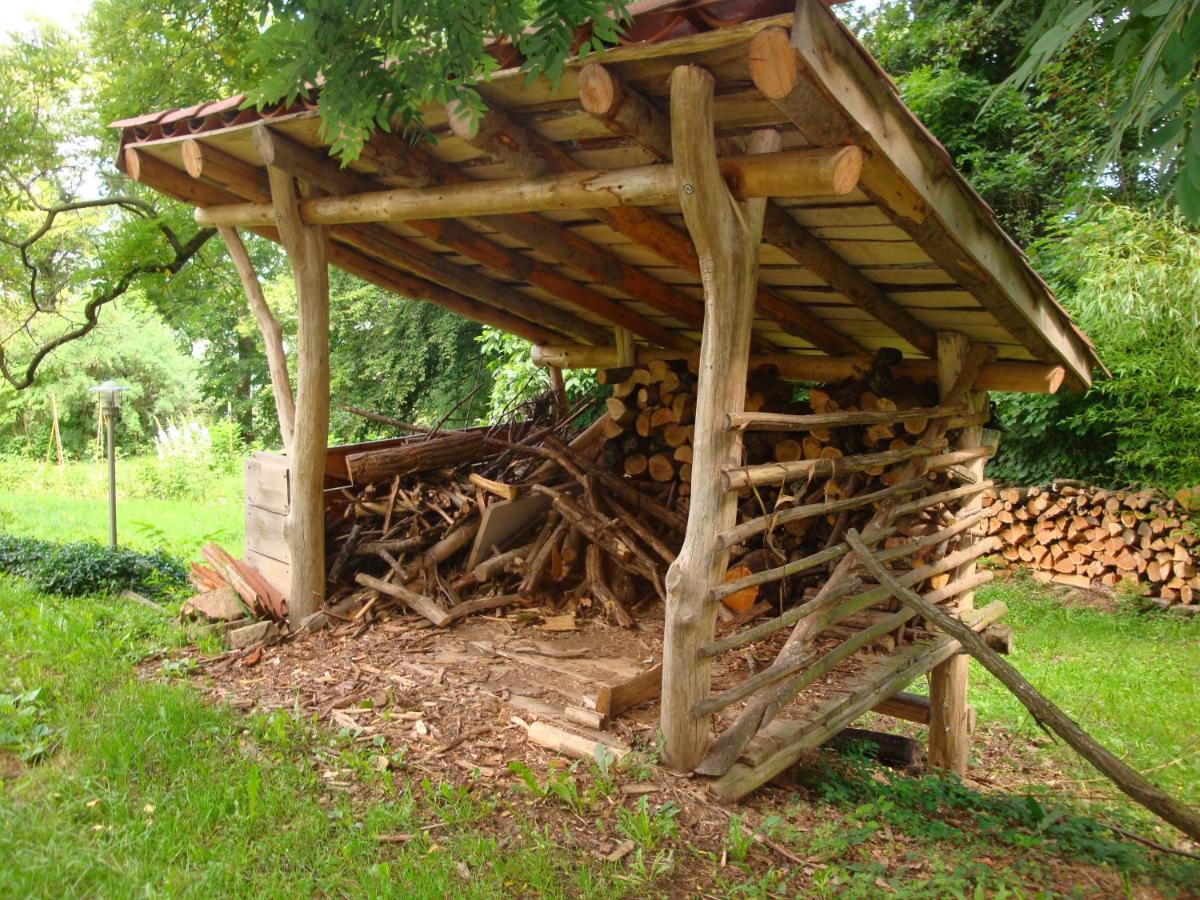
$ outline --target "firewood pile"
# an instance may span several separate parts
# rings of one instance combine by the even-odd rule
[[[257,570],[242,560],[235,559],[219,545],[210,542],[201,547],[200,552],[205,562],[192,562],[188,580],[200,594],[186,603],[185,607],[200,612],[210,619],[226,619],[231,617],[224,614],[206,614],[207,602],[215,602],[213,609],[233,608],[256,619],[280,622],[287,617],[287,604],[280,592],[270,585]]]
[[[796,560],[838,543],[847,528],[864,526],[874,513],[873,503],[838,512],[837,503],[880,492],[911,497],[950,489],[955,475],[947,470],[901,484],[901,467],[916,454],[915,447],[930,420],[916,415],[899,422],[812,428],[808,432],[755,430],[744,433],[744,465],[749,466],[774,462],[815,461],[806,482],[740,488],[738,520],[746,535],[732,550],[727,579],[733,580]],[[612,472],[620,474],[673,510],[687,513],[696,399],[696,376],[684,364],[655,361],[645,366],[602,370],[597,379],[612,387],[601,460]],[[883,350],[867,375],[822,387],[799,391],[768,365],[750,372],[744,410],[788,415],[878,413],[881,420],[896,412],[937,407],[937,386],[893,377],[890,367],[899,357]],[[728,608],[743,615],[758,602],[760,609],[775,608],[819,587],[824,571],[803,579],[794,577],[722,599]],[[938,516],[928,514],[887,540],[887,546],[903,543],[942,527]],[[835,507],[826,515],[789,518],[790,513],[826,504]],[[844,458],[866,454],[868,466],[842,465]],[[953,432],[937,444],[943,449],[953,437]],[[923,563],[919,553],[913,567]]]
[[[598,612],[619,625],[633,626],[636,610],[664,594],[664,571],[682,537],[685,519],[595,461],[601,443],[598,426],[586,429],[567,442],[564,429],[537,419],[500,428],[432,434],[397,446],[351,455],[346,463],[355,483],[339,492],[327,517],[328,579],[332,602],[359,591],[368,603],[396,602],[441,627],[477,612],[542,603],[567,614]]]
[[[1197,564],[1200,551],[1200,518],[1194,518],[1200,506],[1200,491],[1181,491],[1173,498],[1152,490],[1107,490],[1070,481],[1056,481],[1043,486],[1024,488],[1011,487],[985,493],[983,498],[988,517],[987,532],[1002,539],[1002,555],[1009,563],[1033,568],[1036,578],[1079,588],[1129,586],[1153,599],[1160,606],[1193,607],[1200,598],[1200,576]]]
[[[682,360],[600,371],[598,381],[612,388],[603,417],[574,437],[547,417],[501,428],[421,435],[402,444],[352,455],[345,460],[353,483],[339,491],[327,518],[328,580],[332,603],[354,594],[373,605],[395,603],[442,626],[477,612],[538,604],[562,614],[597,615],[628,628],[665,594],[665,573],[681,546],[687,519],[697,378]],[[914,411],[901,421],[792,431],[749,430],[745,434],[745,464],[809,460],[814,463],[806,479],[740,488],[738,536],[730,546],[729,581],[778,566],[837,544],[848,527],[863,528],[882,499],[911,504],[913,514],[883,544],[908,543],[946,526],[946,507],[921,512],[920,496],[953,489],[958,477],[947,462],[918,477],[900,477],[907,462],[945,449],[954,432],[930,446],[917,446],[929,420],[918,413],[936,405],[937,387],[892,377],[888,354],[864,377],[802,392],[767,366],[750,373],[746,410],[793,414],[863,412],[882,421],[898,411]],[[799,598],[822,583],[824,569],[725,596],[723,617],[743,620]],[[946,547],[930,544],[913,557],[913,567]],[[811,517],[814,506],[829,512]]]

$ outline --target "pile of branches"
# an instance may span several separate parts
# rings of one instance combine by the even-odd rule
[[[354,483],[340,491],[327,520],[328,574],[332,603],[341,595],[362,590],[371,603],[395,601],[440,626],[481,611],[538,604],[567,611],[597,611],[616,624],[631,627],[640,608],[665,594],[663,574],[681,540],[686,519],[595,461],[602,441],[598,427],[587,428],[568,441],[569,424],[536,419],[489,429],[443,432],[416,437],[399,445],[350,455],[345,462]]]
[[[550,405],[539,406],[530,420],[489,429],[437,432],[346,457],[351,484],[338,493],[327,522],[331,600],[359,591],[368,603],[397,602],[440,626],[480,611],[537,604],[556,610],[599,615],[628,628],[656,600],[665,600],[665,574],[682,545],[687,519],[696,378],[683,361],[602,371],[597,380],[613,387],[603,417],[573,437],[569,420],[558,421]],[[745,436],[745,464],[806,459],[823,461],[807,480],[740,491],[739,523],[784,515],[787,510],[864,496],[895,487],[906,497],[943,489],[953,480],[948,470],[920,477],[919,484],[897,485],[897,474],[927,423],[918,417],[896,425],[816,429],[799,438],[795,432],[749,431]],[[936,388],[892,377],[889,356],[883,354],[863,377],[800,392],[769,366],[753,371],[748,382],[746,409],[799,414],[863,410],[889,411],[936,405]],[[862,528],[875,512],[869,501],[848,509],[771,525],[749,533],[731,547],[730,580],[777,566],[835,545],[848,528]],[[823,570],[761,586],[748,594],[725,598],[725,616],[780,607],[822,583]],[[863,470],[839,471],[839,459],[864,452],[878,455],[879,463]],[[381,415],[373,419],[410,428]]]

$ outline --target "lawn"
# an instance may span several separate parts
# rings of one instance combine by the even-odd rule
[[[1153,770],[1155,782],[1180,797],[1200,800],[1200,622],[1198,617],[1140,611],[1132,600],[1113,611],[1103,611],[1066,600],[1025,577],[991,584],[978,595],[980,604],[1003,599],[1011,610],[1006,620],[1016,629],[1016,643],[1011,660],[1031,683],[1070,714],[1106,746],[1138,770]],[[1040,733],[1014,695],[972,661],[971,701],[983,722],[1000,722],[1030,736]],[[1055,758],[1084,778],[1097,776],[1065,746],[1047,744]]]
[[[736,818],[725,836],[701,838],[677,824],[670,803],[642,804],[616,789],[636,776],[605,774],[595,766],[439,781],[404,763],[406,748],[369,746],[283,712],[245,716],[207,702],[192,683],[194,661],[169,653],[184,641],[166,617],[117,597],[58,599],[0,577],[0,837],[0,896],[294,896],[299,895],[640,896],[682,893],[875,897],[884,892],[914,897],[1003,893],[1088,895],[1135,892],[1143,885],[1180,897],[1200,881],[1200,865],[1125,842],[1080,815],[1086,808],[1053,788],[982,792],[953,779],[900,777],[860,760],[823,756],[796,793],[773,792],[743,813],[785,856],[744,836]],[[989,585],[978,601],[1005,600],[1016,632],[1015,665],[1113,749],[1182,798],[1200,797],[1200,763],[1194,722],[1200,721],[1200,622],[1121,609],[1114,612],[1075,607],[1025,579]],[[191,554],[201,540],[218,535],[233,551],[240,545],[241,515],[235,476],[225,475],[189,501],[132,496],[123,501],[128,542]],[[4,529],[45,538],[103,537],[105,500],[83,485],[64,498],[29,478],[26,489],[0,492]],[[1036,735],[1020,707],[988,674],[975,671],[971,695],[982,722]],[[1089,812],[1148,831],[1152,823],[1106,793]],[[607,862],[585,849],[598,833],[636,842],[636,850],[619,862]],[[1057,767],[1079,778],[1094,777],[1067,752],[1046,742],[1043,750]],[[138,676],[138,662],[149,659],[154,678]],[[396,763],[388,772],[375,766],[382,753]]]
[[[118,469],[118,539],[122,545],[148,550],[164,546],[190,559],[203,542],[216,541],[240,556],[244,531],[241,474],[214,470],[203,464],[162,463],[153,457],[120,461]],[[0,531],[19,536],[30,536],[57,541],[108,541],[108,509],[106,471],[101,463],[72,462],[64,468],[24,461],[9,467],[0,483]]]
[[[1034,802],[1019,796],[981,794],[953,780],[900,778],[862,764],[824,763],[812,771],[809,792],[776,797],[759,816],[759,830],[807,865],[795,866],[743,835],[736,822],[715,846],[696,841],[674,824],[678,809],[622,796],[617,785],[645,775],[603,775],[596,767],[443,783],[405,769],[403,748],[369,747],[281,712],[244,717],[206,702],[182,676],[191,664],[157,656],[158,679],[137,678],[134,665],[181,640],[162,615],[119,599],[56,599],[0,579],[0,652],[8,662],[0,693],[0,895],[25,897],[398,895],[405,896],[641,896],[700,891],[715,895],[879,896],[881,884],[899,896],[930,897],[1009,889],[1087,895],[1096,885],[1151,884],[1169,896],[1200,880],[1200,866],[1119,842],[1047,793]],[[636,850],[620,862],[605,862],[579,848],[596,830],[635,841]],[[380,772],[373,762],[389,752],[398,769]]]

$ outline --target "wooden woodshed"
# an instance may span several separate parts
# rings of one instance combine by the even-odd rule
[[[1100,364],[1090,344],[871,57],[822,1],[720,0],[708,4],[655,0],[632,5],[633,19],[621,46],[571,64],[558,84],[527,80],[511,47],[493,47],[503,69],[479,88],[488,109],[480,120],[441,107],[423,110],[435,143],[379,132],[348,169],[329,157],[313,105],[243,110],[242,97],[118,122],[122,171],[147,186],[195,206],[198,223],[250,230],[282,244],[294,269],[299,308],[298,374],[286,520],[291,609],[310,611],[324,600],[325,568],[323,513],[329,410],[327,265],[333,265],[404,297],[432,303],[527,338],[540,365],[611,369],[686,359],[697,381],[686,532],[666,579],[661,724],[669,764],[718,776],[718,791],[737,797],[780,772],[867,710],[886,707],[929,724],[931,762],[962,772],[968,750],[967,659],[947,633],[910,630],[915,613],[901,604],[862,616],[896,592],[861,570],[845,541],[727,582],[730,549],[747,537],[858,508],[870,515],[856,533],[886,561],[915,560],[899,579],[981,631],[1003,610],[973,610],[973,589],[987,579],[973,564],[995,544],[971,535],[984,478],[987,391],[1049,392],[1086,387]],[[791,382],[829,383],[863,374],[883,347],[899,351],[896,376],[936,387],[934,403],[914,408],[825,406],[802,415],[745,408],[747,374],[766,365]],[[879,426],[906,428],[914,440],[905,448],[745,464],[743,441],[756,431],[812,433]],[[717,639],[715,623],[721,597],[820,567],[823,584],[806,602]],[[790,629],[772,664],[719,690],[711,684],[715,659]],[[925,708],[896,696],[910,681],[930,672],[931,699]],[[773,508],[749,518],[738,502],[768,488],[779,489]],[[826,483],[843,485],[814,502],[777,499]],[[891,633],[900,637],[886,653],[858,654]],[[936,526],[914,537],[904,523],[920,514]]]

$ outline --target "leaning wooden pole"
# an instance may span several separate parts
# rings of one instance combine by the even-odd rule
[[[743,410],[765,200],[736,202],[723,180],[717,158],[713,111],[714,77],[695,66],[679,66],[672,73],[670,85],[672,148],[680,185],[679,202],[699,258],[706,302],[700,357],[689,517],[683,546],[668,572],[661,717],[665,761],[678,770],[690,771],[700,762],[707,748],[711,716],[696,716],[695,705],[708,694],[711,662],[699,655],[700,646],[712,638],[717,608],[709,593],[724,573],[729,553],[717,547],[717,535],[735,524],[738,498],[720,488],[720,470],[741,461],[741,432],[725,428],[725,415]],[[757,132],[751,142],[756,153],[770,152],[780,146],[778,133]]]
[[[304,224],[301,220],[295,182],[290,174],[274,167],[267,167],[276,223],[292,269],[297,293],[298,318],[296,416],[293,444],[289,460],[292,496],[284,533],[291,562],[288,597],[289,616],[294,624],[320,608],[325,596],[325,543],[323,490],[329,419],[329,329],[327,239],[324,229]]]
[[[977,633],[958,619],[900,583],[880,561],[875,558],[856,530],[852,529],[846,533],[846,541],[854,552],[858,562],[898,599],[944,632],[957,640],[965,651],[975,658],[1016,696],[1038,723],[1055,733],[1135,801],[1182,831],[1193,840],[1200,841],[1200,812],[1168,795],[1097,742],[1073,720],[1032,686],[1019,671],[989,647]]]
[[[218,230],[226,245],[263,339],[281,438],[285,452],[291,452],[294,432],[295,404],[284,346],[282,329],[267,303],[252,262],[237,229],[219,225]]]

